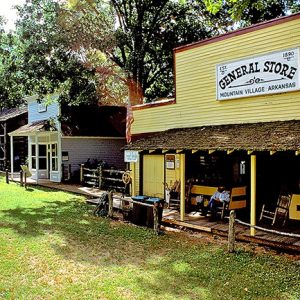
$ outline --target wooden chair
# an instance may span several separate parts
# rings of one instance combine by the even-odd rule
[[[171,207],[175,209],[179,209],[180,207],[180,181],[178,180],[177,179],[171,187],[170,190],[170,197],[168,205],[168,208],[172,208]]]
[[[264,218],[272,220],[271,226],[272,224],[272,227],[279,218],[280,218],[284,221],[282,221],[282,226],[284,226],[288,217],[290,204],[291,202],[291,196],[289,195],[279,195],[276,206],[275,211],[270,211],[265,209],[265,203],[262,207],[262,211],[261,212],[259,221],[260,221]]]

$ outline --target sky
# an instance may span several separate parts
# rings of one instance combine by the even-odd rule
[[[0,0],[0,15],[4,16],[7,20],[7,25],[6,23],[5,30],[15,29],[14,28],[14,23],[17,17],[16,9],[15,11],[12,7],[12,6],[21,4],[25,3],[26,0]]]

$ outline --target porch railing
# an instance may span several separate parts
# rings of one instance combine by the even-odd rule
[[[248,227],[252,229],[256,229],[265,232],[277,235],[294,238],[300,238],[300,234],[294,233],[284,232],[272,229],[270,229],[247,223],[238,219],[236,219],[235,211],[231,209],[229,217],[224,217],[229,219],[228,242],[228,252],[234,252],[235,250],[235,241],[236,237],[235,228],[235,223],[237,223]],[[255,235],[251,237],[255,239]]]

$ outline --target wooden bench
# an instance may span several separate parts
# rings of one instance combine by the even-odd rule
[[[196,201],[197,196],[203,196],[204,203],[205,203],[210,200],[211,196],[216,192],[218,187],[208,186],[197,185],[193,185],[191,188],[190,195],[190,200],[192,205],[197,205],[197,199]]]
[[[296,220],[300,220],[300,195],[298,194],[293,194],[291,199],[291,203],[289,209],[289,219]]]
[[[241,186],[243,187],[235,187],[231,189],[230,194],[230,199],[229,203],[223,203],[223,206],[219,208],[221,215],[222,220],[226,211],[235,210],[239,209],[246,208],[247,203],[246,198],[247,194],[246,193],[246,186]],[[204,205],[207,205],[210,198],[217,190],[218,187],[206,186],[197,185],[193,185],[191,189],[190,197],[192,206],[193,205],[197,205],[197,199],[196,201],[197,196],[203,196],[204,198]]]
[[[230,199],[229,203],[223,203],[223,207],[220,207],[221,213],[221,219],[223,219],[226,211],[235,210],[246,208],[247,203],[246,196],[247,198],[246,189],[248,187],[244,186],[241,186],[243,187],[235,187],[231,189],[230,194]]]

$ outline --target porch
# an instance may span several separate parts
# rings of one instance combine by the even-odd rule
[[[171,198],[176,199],[180,214],[175,219],[185,223],[187,213],[197,209],[198,200],[209,200],[218,186],[223,186],[229,191],[243,187],[247,191],[242,195],[237,195],[237,200],[243,200],[243,205],[239,207],[239,217],[251,224],[251,236],[255,239],[255,235],[260,233],[253,228],[259,223],[259,216],[265,204],[269,211],[275,211],[279,197],[283,195],[300,195],[299,162],[299,121],[279,121],[275,122],[207,126],[189,128],[180,128],[154,133],[139,137],[131,144],[126,146],[126,150],[135,151],[139,154],[139,161],[131,163],[132,174],[134,185],[133,194],[155,196],[166,198],[167,192],[175,194]],[[290,214],[290,218],[299,220],[300,205],[297,199],[298,204],[291,206],[295,214]],[[193,192],[193,186],[214,187],[209,193]]]
[[[203,231],[215,235],[226,237],[228,236],[228,226],[229,228],[228,220],[211,221],[206,217],[191,213],[185,214],[183,222],[181,218],[179,211],[170,209],[164,209],[163,214],[162,223],[168,225],[176,226],[197,231]],[[255,236],[251,235],[249,227],[247,226],[236,223],[235,229],[236,235],[236,240],[255,243],[257,244],[287,251],[293,251],[300,252],[300,237],[283,236],[273,233],[266,232],[262,230],[256,230]],[[300,221],[296,222],[290,221],[285,228],[277,228],[278,231],[284,232],[290,234],[300,235]],[[264,228],[272,230],[276,229],[276,228],[264,224]]]
[[[36,185],[48,188],[55,189],[67,192],[69,192],[86,196],[93,197],[98,197],[104,192],[97,188],[91,187],[85,187],[79,184],[69,183],[57,182],[53,182],[48,179],[40,179],[37,183],[36,179],[31,178],[27,178],[25,182],[29,185]],[[15,182],[20,183],[20,174],[15,172],[14,174],[9,177],[11,181]]]
[[[12,164],[11,165],[11,175],[14,171],[14,165],[13,163],[15,155],[18,154],[13,147],[14,143],[14,138],[21,137],[26,137],[28,140],[28,167],[32,178],[37,182],[40,180],[48,179],[55,182],[60,182],[62,170],[61,169],[61,133],[57,130],[56,125],[50,124],[51,122],[46,120],[42,120],[27,124],[14,131],[9,133],[11,147],[10,152]],[[13,177],[11,177],[12,181]]]

